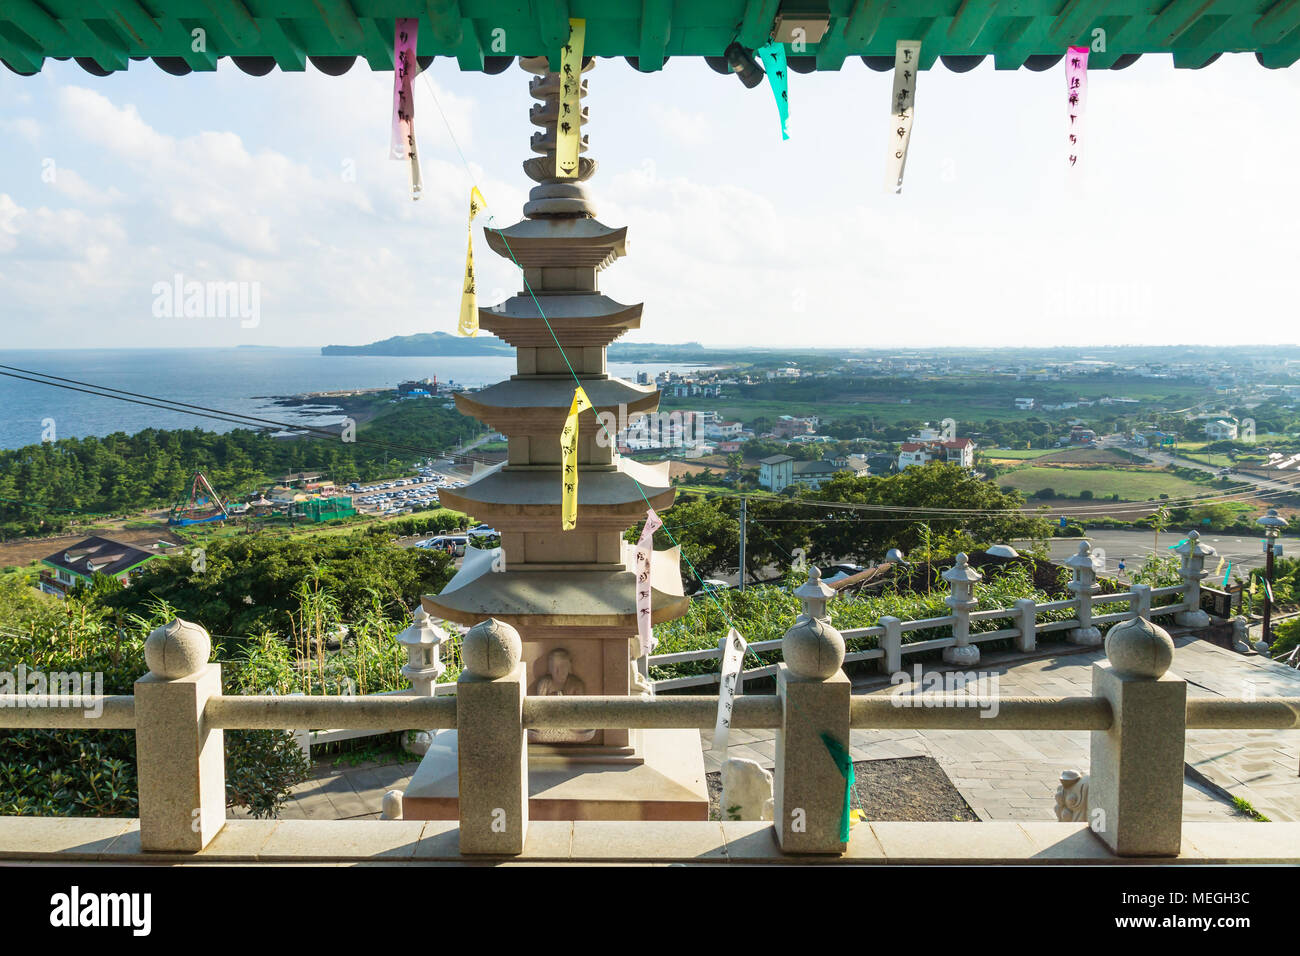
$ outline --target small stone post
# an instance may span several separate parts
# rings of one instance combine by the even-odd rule
[[[847,750],[850,746],[850,704],[851,682],[841,669],[845,653],[844,640],[837,630],[815,618],[800,616],[782,639],[784,663],[778,664],[777,694],[782,704],[782,726],[777,730],[774,794],[774,820],[778,844],[785,853],[842,854],[846,845],[840,841],[840,826],[846,782],[821,736],[827,734]]]
[[[983,577],[981,573],[970,567],[966,553],[958,553],[953,567],[942,573],[941,577],[950,584],[951,594],[943,600],[952,610],[955,618],[951,629],[957,644],[943,649],[943,660],[947,663],[963,666],[972,666],[978,663],[980,658],[979,648],[969,643],[969,613],[977,604],[973,597],[973,585]]]
[[[1144,584],[1133,584],[1130,589],[1134,596],[1130,600],[1130,611],[1135,618],[1141,618],[1150,619],[1152,605],[1151,586]]]
[[[1175,856],[1180,853],[1186,720],[1186,682],[1167,671],[1174,657],[1174,644],[1167,632],[1145,619],[1138,618],[1118,623],[1108,633],[1105,645],[1108,660],[1093,664],[1093,695],[1110,703],[1114,721],[1109,731],[1092,731],[1088,800],[1091,829],[1119,856]]]
[[[199,625],[176,618],[150,633],[143,648],[149,672],[134,683],[138,790],[141,848],[146,851],[198,852],[224,828],[226,807],[223,732],[207,726],[204,713],[208,699],[222,695],[220,664],[208,662],[212,645],[207,631]]]
[[[1079,626],[1066,632],[1071,643],[1087,646],[1097,646],[1102,644],[1102,636],[1100,630],[1092,622],[1092,612],[1093,594],[1097,590],[1096,571],[1091,554],[1091,544],[1084,539],[1079,545],[1077,552],[1064,561],[1064,565],[1072,569],[1073,577],[1067,588],[1076,596],[1076,616]]]
[[[885,633],[879,638],[879,646],[884,653],[882,660],[883,671],[888,675],[892,675],[902,670],[901,655],[902,637],[901,626],[902,620],[893,616],[883,616],[878,621],[878,625],[884,628]]]
[[[522,711],[526,688],[526,668],[521,662],[522,642],[516,629],[505,623],[491,618],[472,627],[463,637],[462,656],[464,667],[457,684],[459,846],[462,854],[518,855],[523,851],[528,819],[528,778],[527,751]]]
[[[1033,652],[1036,647],[1036,602],[1030,598],[1022,598],[1015,601],[1016,619],[1020,632],[1017,642],[1017,648],[1022,652]]]
[[[1180,574],[1184,582],[1183,602],[1184,610],[1175,613],[1174,622],[1183,626],[1200,628],[1210,625],[1209,615],[1200,606],[1200,582],[1210,574],[1204,568],[1205,557],[1218,555],[1216,549],[1199,541],[1200,535],[1198,531],[1192,529],[1185,540],[1175,551],[1181,558]]]

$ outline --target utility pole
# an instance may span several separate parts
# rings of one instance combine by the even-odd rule
[[[746,538],[747,510],[747,496],[742,496],[740,503],[739,553],[739,589],[744,592],[745,586]]]

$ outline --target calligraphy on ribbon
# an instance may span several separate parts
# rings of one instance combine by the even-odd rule
[[[647,512],[645,524],[637,544],[635,557],[637,622],[641,656],[646,656],[652,653],[657,643],[652,634],[651,607],[651,564],[653,553],[653,536],[664,524],[652,507]]]
[[[896,46],[896,55],[894,72],[891,120],[888,141],[887,168],[885,188],[888,192],[901,193],[902,184],[913,120],[920,41],[898,40]]]
[[[1076,166],[1080,156],[1080,149],[1087,88],[1087,63],[1090,48],[1071,46],[1065,59],[1067,83],[1067,111],[1070,123],[1068,134],[1069,139],[1068,162],[1071,167]]]
[[[712,741],[712,751],[725,753],[728,746],[734,701],[742,682],[741,668],[748,644],[733,626],[728,632],[722,646],[720,685],[717,716]]]
[[[393,117],[390,147],[390,158],[397,160],[410,160],[412,198],[418,200],[423,189],[414,131],[414,115],[413,82],[419,71],[419,65],[416,57],[418,18],[400,18],[396,20],[394,46],[394,98]]]
[[[583,52],[585,37],[585,19],[569,19],[570,30],[568,40],[563,48],[561,58],[559,113],[556,126],[556,176],[562,178],[574,178],[578,175],[581,132],[581,79]]]
[[[472,187],[471,192],[467,231],[467,257],[458,329],[460,335],[472,337],[476,335],[479,327],[476,297],[476,279],[473,262],[472,224],[476,216],[487,205],[478,187]]]
[[[591,409],[592,405],[584,390],[579,385],[576,389],[561,435],[562,467],[562,530],[573,530],[576,526],[578,477],[577,452],[579,429],[578,421],[581,412]]]
[[[761,58],[769,84],[775,99],[780,119],[783,140],[789,140],[788,127],[789,110],[788,95],[788,74],[786,53],[783,44],[773,39],[768,43],[756,49],[755,53]]]

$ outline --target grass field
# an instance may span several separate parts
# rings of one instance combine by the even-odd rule
[[[1164,494],[1179,498],[1213,493],[1210,487],[1157,471],[1138,471],[1109,468],[1054,468],[1030,465],[1005,474],[995,480],[999,487],[1012,487],[1029,496],[1041,489],[1051,488],[1059,495],[1077,497],[1084,490],[1092,491],[1096,498],[1107,498],[1117,493],[1122,501],[1143,501]]]
[[[1059,449],[986,449],[982,451],[989,461],[1016,461],[1029,460],[1051,454]]]

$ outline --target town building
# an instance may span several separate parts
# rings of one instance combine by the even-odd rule
[[[124,585],[129,585],[134,571],[159,553],[99,536],[91,536],[41,560],[41,564],[51,570],[40,570],[38,587],[42,591],[62,598],[79,586],[89,586],[96,574],[114,578]]]
[[[841,470],[828,461],[794,461],[793,466],[793,483],[809,487],[814,490],[819,489],[822,483],[830,479],[836,472]]]
[[[898,470],[901,471],[909,467],[926,464],[932,461],[939,461],[958,465],[968,469],[974,467],[974,457],[975,443],[969,437],[938,441],[931,440],[906,442],[901,445],[898,460]]]
[[[759,483],[761,487],[774,492],[779,492],[794,482],[794,473],[793,466],[795,459],[787,455],[776,455],[760,460]]]
[[[1237,440],[1239,432],[1239,425],[1235,419],[1219,419],[1214,421],[1207,422],[1204,426],[1204,434],[1212,440]]]

